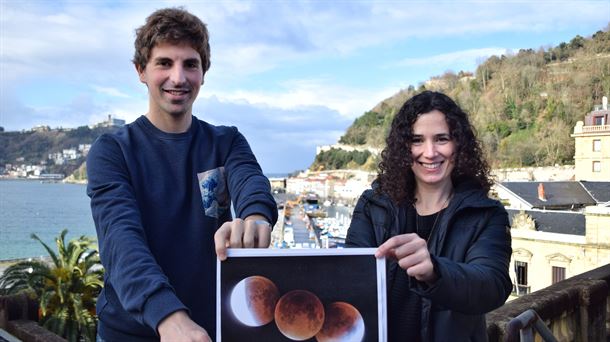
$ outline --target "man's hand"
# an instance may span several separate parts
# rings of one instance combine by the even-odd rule
[[[395,236],[389,239],[379,247],[375,254],[376,257],[388,257],[396,259],[400,267],[406,271],[408,275],[414,277],[419,281],[425,282],[430,286],[436,281],[437,277],[434,271],[434,267],[428,250],[426,241],[414,233],[409,234],[404,234]]]
[[[205,330],[190,319],[190,318],[185,311],[181,310],[173,313],[168,316],[161,321],[158,326],[158,331],[161,342],[173,342],[177,341],[184,342],[211,342],[212,340]]]
[[[267,222],[266,218],[260,215],[252,215],[243,220],[238,218],[223,224],[217,231],[214,236],[215,242],[215,247],[218,258],[223,262],[226,258],[226,250],[228,247],[233,248],[269,248],[272,228],[268,223],[260,223],[263,221]]]

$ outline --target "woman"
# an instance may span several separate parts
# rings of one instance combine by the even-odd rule
[[[487,197],[492,182],[489,177],[489,168],[482,156],[481,149],[466,115],[453,100],[441,93],[426,91],[407,100],[394,119],[379,166],[380,171],[372,190],[365,191],[357,203],[345,243],[351,247],[379,247],[375,256],[388,258],[387,289],[388,311],[388,341],[487,341],[486,326],[484,314],[502,305],[510,294],[512,287],[508,272],[511,253],[511,240],[507,213],[501,203]]]

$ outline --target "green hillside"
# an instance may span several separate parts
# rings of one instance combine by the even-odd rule
[[[46,173],[60,173],[68,175],[80,167],[85,160],[84,157],[66,161],[63,165],[55,165],[48,157],[50,153],[54,153],[61,152],[65,149],[76,148],[81,144],[91,144],[99,136],[104,133],[113,131],[117,129],[116,127],[100,127],[91,129],[87,126],[82,126],[75,129],[56,129],[44,131],[0,132],[0,168],[8,164],[27,164],[31,165],[46,164],[47,169]]]
[[[604,96],[610,96],[610,25],[605,30],[597,32],[588,38],[578,36],[555,47],[521,50],[513,54],[490,57],[479,65],[475,71],[449,71],[416,87],[410,86],[380,103],[374,108],[356,119],[339,141],[343,144],[376,147],[383,147],[392,119],[406,99],[424,90],[442,91],[457,101],[459,105],[469,113],[492,167],[544,166],[573,163],[574,144],[570,134],[576,122],[583,119]],[[317,156],[310,169],[353,168],[354,163],[348,165],[350,158],[336,153],[337,157]],[[376,157],[371,155],[361,168],[375,169]],[[342,164],[340,160],[349,160]]]

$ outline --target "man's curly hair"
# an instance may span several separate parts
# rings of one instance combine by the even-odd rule
[[[209,34],[205,25],[199,18],[192,14],[181,8],[166,8],[155,11],[147,17],[145,24],[136,30],[135,51],[133,59],[133,63],[142,70],[146,67],[154,47],[162,43],[179,44],[188,44],[200,54],[204,75],[210,67],[210,57]]]
[[[492,182],[489,176],[490,169],[484,158],[480,145],[475,136],[475,131],[469,122],[467,114],[450,98],[443,93],[430,91],[424,91],[405,102],[393,120],[385,148],[381,154],[382,159],[379,165],[379,174],[377,178],[377,191],[388,195],[396,204],[413,203],[416,185],[414,174],[411,168],[413,161],[410,153],[413,136],[413,126],[420,115],[436,110],[445,114],[451,137],[456,147],[453,157],[455,166],[451,174],[451,178],[454,185],[468,179],[476,181],[485,191],[489,191]]]

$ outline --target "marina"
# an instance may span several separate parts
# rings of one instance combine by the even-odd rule
[[[299,196],[294,200],[287,200],[283,206],[279,210],[279,219],[274,229],[272,240],[272,248],[344,248],[345,240],[351,219],[351,213],[353,208],[345,206],[340,206],[327,202],[321,205],[316,201],[313,201],[312,197],[304,196]]]

